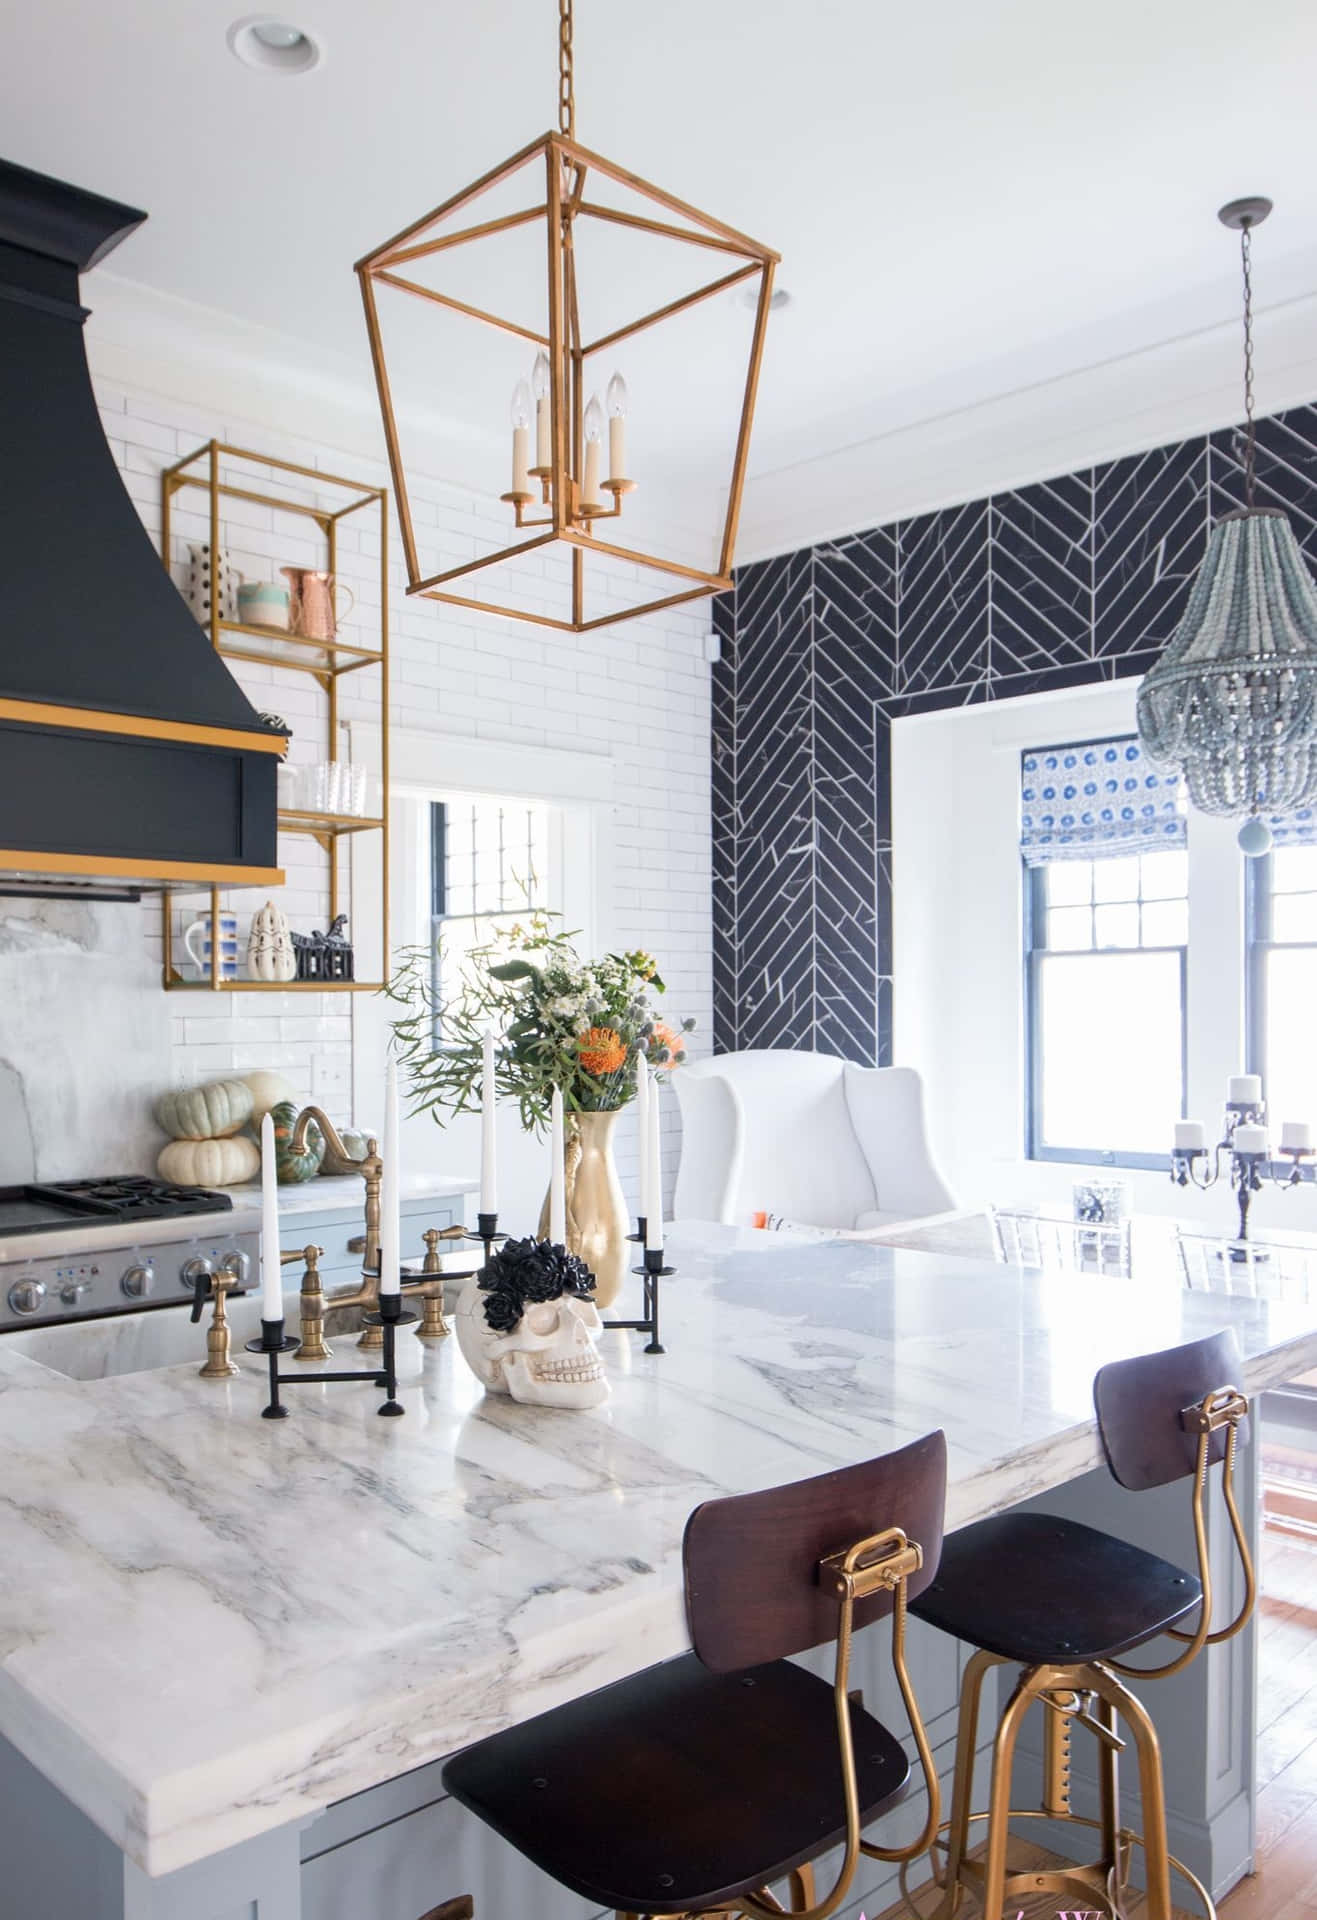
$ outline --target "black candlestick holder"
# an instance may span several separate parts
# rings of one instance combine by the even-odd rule
[[[285,1320],[261,1321],[262,1337],[246,1342],[246,1351],[268,1357],[270,1398],[262,1413],[263,1419],[287,1418],[289,1410],[281,1401],[279,1388],[292,1384],[318,1384],[368,1380],[385,1389],[386,1401],[378,1410],[381,1416],[399,1417],[406,1411],[397,1398],[396,1349],[396,1329],[415,1322],[418,1316],[403,1309],[399,1294],[387,1294],[380,1296],[380,1311],[362,1316],[366,1323],[383,1327],[382,1367],[369,1369],[284,1372],[279,1367],[280,1356],[295,1349],[300,1342],[284,1335]]]
[[[642,1279],[643,1317],[630,1320],[606,1320],[602,1323],[605,1330],[631,1330],[649,1333],[650,1339],[643,1349],[646,1354],[662,1355],[665,1351],[659,1339],[659,1281],[675,1272],[674,1268],[664,1265],[663,1250],[644,1247],[642,1264],[632,1270]],[[641,1222],[642,1234],[645,1224],[643,1218]]]

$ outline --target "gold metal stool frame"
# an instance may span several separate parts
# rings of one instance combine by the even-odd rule
[[[839,1612],[833,1691],[846,1813],[846,1835],[843,1857],[830,1892],[820,1899],[816,1894],[813,1865],[808,1862],[786,1875],[792,1905],[784,1908],[767,1888],[742,1894],[728,1904],[691,1913],[640,1915],[620,1911],[615,1920],[712,1920],[715,1915],[731,1920],[770,1920],[773,1915],[790,1915],[796,1920],[827,1920],[847,1900],[860,1855],[905,1866],[930,1849],[939,1830],[940,1781],[905,1660],[908,1578],[923,1566],[923,1548],[894,1526],[819,1562],[819,1585],[837,1595]],[[917,1751],[927,1796],[927,1813],[918,1838],[899,1848],[885,1848],[862,1839],[858,1783],[850,1713],[853,1698],[849,1683],[855,1604],[883,1590],[892,1592],[892,1664]]]
[[[1207,1920],[1217,1920],[1217,1907],[1198,1877],[1167,1851],[1160,1743],[1150,1715],[1120,1677],[1162,1679],[1182,1670],[1206,1647],[1220,1644],[1240,1633],[1253,1613],[1256,1575],[1233,1489],[1238,1427],[1248,1412],[1248,1400],[1237,1388],[1227,1385],[1180,1413],[1181,1425],[1198,1437],[1191,1506],[1202,1599],[1195,1630],[1166,1629],[1184,1647],[1173,1659],[1157,1667],[1137,1668],[1112,1658],[1079,1664],[1050,1663],[1024,1669],[998,1724],[993,1750],[990,1802],[987,1811],[969,1811],[983,1680],[994,1667],[1015,1663],[980,1649],[969,1660],[961,1688],[951,1813],[931,1841],[930,1858],[943,1899],[923,1920],[952,1920],[967,1889],[977,1896],[986,1920],[998,1920],[1007,1899],[1050,1892],[1103,1903],[1115,1920],[1123,1920],[1130,1850],[1139,1846],[1146,1859],[1146,1920],[1171,1920],[1170,1874],[1177,1873],[1195,1891]],[[1227,1627],[1211,1630],[1213,1599],[1204,1508],[1212,1434],[1227,1427],[1221,1490],[1244,1575],[1245,1594],[1236,1618]],[[1044,1871],[1007,1871],[1006,1853],[1011,1821],[1059,1820],[1095,1829],[1101,1836],[1101,1857],[1091,1863]],[[1035,1809],[1010,1808],[1012,1771],[1020,1726],[1035,1699],[1044,1705],[1043,1805]],[[1098,1739],[1100,1816],[1097,1820],[1073,1812],[1070,1801],[1071,1728],[1077,1722]],[[1120,1823],[1118,1759],[1127,1744],[1117,1731],[1118,1719],[1128,1726],[1137,1757],[1145,1832],[1137,1835]],[[982,1860],[968,1858],[969,1830],[975,1822],[987,1822],[988,1840]],[[906,1863],[900,1872],[901,1893],[914,1913]],[[937,1872],[936,1852],[946,1852],[945,1872]]]

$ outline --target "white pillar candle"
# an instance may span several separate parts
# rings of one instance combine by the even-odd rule
[[[1250,1074],[1231,1076],[1228,1082],[1228,1104],[1242,1106],[1259,1106],[1262,1102],[1262,1081],[1260,1075]]]
[[[1233,1148],[1236,1153],[1251,1155],[1266,1155],[1268,1151],[1268,1136],[1266,1127],[1251,1124],[1237,1126],[1233,1135]]]
[[[638,1183],[638,1214],[643,1217],[646,1211],[648,1176],[649,1133],[651,1093],[647,1055],[643,1051],[638,1054],[636,1076]]]
[[[1312,1131],[1310,1123],[1286,1121],[1282,1123],[1281,1138],[1282,1151],[1305,1153],[1312,1151]]]
[[[1205,1150],[1207,1143],[1204,1125],[1196,1121],[1189,1120],[1175,1122],[1175,1149],[1182,1151]]]
[[[484,1033],[482,1047],[481,1117],[481,1151],[479,1211],[484,1214],[495,1214],[497,1210],[496,1126],[495,1041],[494,1032],[490,1029]]]
[[[266,1322],[283,1319],[283,1300],[275,1141],[273,1121],[268,1111],[261,1121],[261,1233],[260,1248],[262,1289],[261,1316]]]
[[[664,1243],[661,1133],[659,1088],[656,1081],[651,1086],[648,1137],[648,1162],[649,1174],[645,1199],[646,1225],[646,1250],[662,1253]]]
[[[386,1071],[386,1080],[381,1197],[380,1262],[379,1290],[381,1295],[397,1295],[400,1290],[400,1180],[399,1176],[400,1134],[396,1061],[390,1054]]]
[[[549,1240],[553,1245],[566,1245],[564,1116],[561,1089],[554,1087],[551,1099],[551,1146]]]

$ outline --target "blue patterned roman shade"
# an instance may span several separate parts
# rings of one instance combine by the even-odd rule
[[[1178,773],[1158,770],[1145,758],[1136,735],[1122,738],[1022,752],[1020,846],[1026,865],[1036,866],[1067,859],[1087,859],[1184,848],[1187,840],[1183,781]]]
[[[1309,804],[1289,814],[1269,816],[1267,822],[1271,830],[1275,846],[1300,845],[1310,846],[1317,845],[1317,807]]]

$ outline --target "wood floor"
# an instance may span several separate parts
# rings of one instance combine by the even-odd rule
[[[1317,1920],[1317,1540],[1298,1538],[1269,1526],[1263,1530],[1259,1608],[1259,1703],[1257,1871],[1220,1904],[1220,1920]],[[1057,1920],[1056,1896],[1017,1902],[1009,1920]],[[1024,1867],[1056,1864],[1043,1850],[1023,1843],[1012,1849],[1012,1863]],[[932,1888],[915,1900],[920,1914],[931,1913],[937,1896]],[[1144,1920],[1145,1908],[1140,1900],[1129,1908],[1129,1920]],[[1177,1920],[1200,1920],[1194,1909],[1177,1910]],[[879,1920],[894,1920],[906,1910],[897,1905]],[[973,1914],[973,1903],[965,1902],[961,1913]]]

